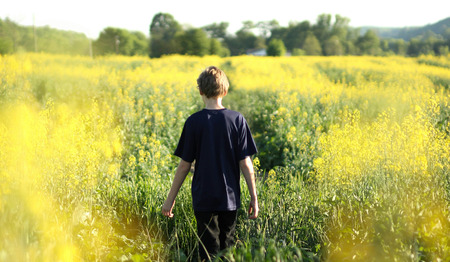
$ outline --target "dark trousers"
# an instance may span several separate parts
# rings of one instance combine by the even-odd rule
[[[197,231],[201,241],[199,244],[200,257],[202,261],[208,261],[208,255],[212,258],[220,252],[220,251],[233,246],[235,242],[235,231],[237,216],[237,211],[222,211],[218,212],[194,212],[197,222]]]

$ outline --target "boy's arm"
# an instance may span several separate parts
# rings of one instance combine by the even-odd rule
[[[167,198],[162,207],[162,214],[165,216],[169,217],[173,217],[174,215],[172,212],[173,207],[175,203],[175,199],[186,177],[189,172],[192,164],[181,159],[176,171],[174,179],[172,185]]]
[[[251,198],[248,212],[250,216],[248,217],[251,219],[255,219],[258,217],[259,209],[256,190],[255,179],[254,170],[251,158],[249,157],[244,158],[246,159],[240,160],[239,165],[242,172],[246,181]]]

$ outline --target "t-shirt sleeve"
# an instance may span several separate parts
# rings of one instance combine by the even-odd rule
[[[195,157],[195,139],[193,129],[193,127],[189,124],[188,119],[185,123],[179,140],[178,145],[174,153],[174,155],[179,157],[185,161],[188,162],[192,163],[194,161]]]
[[[239,160],[242,160],[249,156],[256,154],[257,152],[256,144],[255,143],[249,127],[244,117],[242,115],[241,124],[239,129],[238,150],[239,150],[238,154]]]

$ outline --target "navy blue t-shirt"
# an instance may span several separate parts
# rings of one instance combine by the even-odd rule
[[[194,174],[192,184],[192,193],[193,207],[195,211],[232,211],[240,208],[240,174],[239,161],[258,152],[256,146],[245,118],[238,112],[226,109],[213,110],[203,109],[190,116],[186,121],[177,147],[174,154],[185,161],[190,162],[196,160]]]

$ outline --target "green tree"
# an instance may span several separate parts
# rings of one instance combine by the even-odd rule
[[[407,47],[408,49],[408,44],[402,39],[394,39],[389,41],[389,49],[393,51],[395,54],[400,55],[406,55]]]
[[[444,40],[437,39],[437,38],[433,36],[429,36],[429,37],[425,39],[417,37],[410,40],[408,47],[407,54],[410,56],[416,56],[424,54],[429,55],[433,55],[438,54],[445,53],[445,47],[448,46],[445,42]]]
[[[339,56],[344,54],[343,47],[338,36],[336,35],[334,35],[325,41],[324,46],[324,54],[328,56]]]
[[[217,55],[222,57],[226,57],[230,55],[230,51],[222,45],[220,41],[218,39],[212,38],[210,40],[210,45],[209,54],[213,55]]]
[[[332,25],[331,24],[331,18],[332,18],[330,14],[322,14],[318,16],[316,24],[312,27],[312,31],[319,41],[320,43],[324,43],[329,37],[331,32]]]
[[[380,41],[378,37],[374,31],[372,30],[368,30],[363,36],[359,37],[356,44],[359,50],[359,54],[364,55],[379,55],[381,50],[380,47]]]
[[[108,27],[103,30],[100,34],[98,39],[93,42],[94,54],[97,55],[119,54],[124,55],[132,55],[134,45],[133,41],[133,37],[131,33],[127,30],[123,29]]]
[[[210,38],[210,41],[209,54],[213,55],[217,55],[223,57],[229,56],[230,54],[230,50],[224,46],[225,39],[227,38],[227,29],[229,25],[229,23],[225,22],[218,23],[220,24],[214,23],[201,28],[207,33],[207,34]]]
[[[258,41],[258,37],[251,31],[254,27],[253,22],[249,21],[245,21],[242,28],[236,32],[236,37],[228,37],[224,40],[232,55],[241,55],[246,53],[248,49],[261,48],[261,41]]]
[[[424,40],[425,44],[432,47],[432,52],[427,53],[429,54],[434,55],[440,55],[440,50],[439,52],[440,47],[445,45],[445,42],[440,35],[433,34]]]
[[[305,55],[305,51],[302,49],[298,48],[294,48],[292,51],[292,56],[303,56]]]
[[[352,32],[353,31],[349,26],[350,20],[349,18],[343,17],[339,15],[335,15],[335,20],[331,29],[331,35],[337,36],[342,47],[342,55],[348,54],[353,52],[354,47],[353,43],[359,34],[356,34],[354,38]]]
[[[14,52],[16,48],[19,41],[19,26],[15,23],[7,18],[3,21],[4,20],[0,19],[0,54],[5,54]]]
[[[311,27],[310,23],[307,21],[303,21],[305,22],[295,24],[291,23],[289,24],[288,31],[286,35],[283,39],[283,43],[285,41],[287,50],[291,50],[291,52],[294,48],[298,48],[302,47],[309,31],[310,31]]]
[[[203,30],[207,33],[210,38],[215,38],[221,40],[225,39],[227,35],[227,29],[229,25],[229,23],[227,22],[222,22],[218,24],[216,23],[215,23],[202,27]]]
[[[241,54],[245,54],[247,50],[256,48],[255,47],[255,43],[257,39],[257,37],[250,31],[244,30],[240,30],[236,33],[236,37],[238,45],[235,54],[239,55]]]
[[[284,56],[286,52],[286,48],[282,40],[280,39],[272,39],[269,43],[266,52],[268,56]]]
[[[265,39],[267,39],[269,37],[272,30],[280,27],[279,22],[276,20],[271,20],[269,21],[261,21],[256,23],[255,28],[257,28],[260,32],[260,36],[261,36]]]
[[[147,37],[141,32],[136,31],[132,31],[131,34],[133,46],[130,54],[133,55],[135,55],[144,56],[148,54],[148,49],[149,41]]]
[[[239,30],[242,31],[249,32],[256,27],[255,23],[253,21],[247,20],[242,22],[243,25],[241,29]]]
[[[349,18],[343,17],[339,15],[335,15],[335,20],[331,28],[331,35],[334,35],[338,37],[340,41],[343,41],[347,39],[347,35],[349,30],[349,26],[350,20]]]
[[[262,36],[257,36],[254,42],[254,44],[253,48],[256,49],[265,49],[267,48],[266,44],[267,40]]]
[[[382,54],[384,55],[388,54],[393,53],[391,49],[390,51],[389,45],[389,41],[386,39],[380,39],[380,49]]]
[[[442,56],[447,56],[449,53],[449,49],[450,49],[448,45],[443,45],[438,47],[438,52],[435,53]]]
[[[212,38],[210,39],[209,54],[214,55],[219,55],[219,54],[221,50],[222,46],[219,40],[214,38]]]
[[[8,23],[8,19],[7,18],[4,22],[1,18],[0,21],[0,54],[6,54],[14,52],[14,44],[12,34],[12,26]]]
[[[443,34],[444,41],[445,40],[450,41],[450,26],[448,29],[447,27]]]
[[[270,39],[274,38],[277,39],[282,39],[285,43],[286,41],[286,37],[289,32],[289,29],[285,27],[277,27],[279,28],[274,28],[271,30],[271,34]]]
[[[0,54],[4,55],[5,54],[12,53],[13,51],[13,44],[11,40],[12,39],[6,38],[0,38]]]
[[[410,40],[408,45],[407,54],[410,56],[417,56],[421,53],[422,45],[421,41],[419,39],[415,38],[414,38]]]
[[[345,40],[341,42],[343,46],[344,50],[344,53],[350,55],[356,55],[358,54],[358,50],[356,44],[357,41],[359,36],[360,36],[360,30],[359,28],[351,29],[349,28],[347,32],[347,35],[346,40]]]
[[[182,29],[178,22],[174,18],[173,16],[167,13],[158,13],[153,17],[152,22],[150,26],[150,57],[160,57],[163,55],[167,54],[180,53],[180,46],[176,39],[180,33],[182,35]]]
[[[302,48],[305,52],[306,55],[311,55],[313,56],[322,55],[322,49],[319,41],[316,37],[312,32],[308,32]]]
[[[207,36],[205,31],[201,29],[197,28],[193,28],[186,31],[178,38],[180,42],[181,46],[181,52],[182,54],[199,56],[203,56],[209,54],[210,48],[210,41]]]

